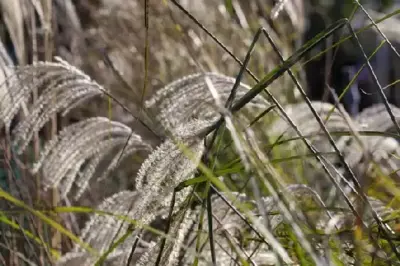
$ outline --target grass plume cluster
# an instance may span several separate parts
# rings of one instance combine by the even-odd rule
[[[388,265],[400,262],[399,237],[399,131],[400,109],[386,102],[368,108],[355,117],[350,117],[341,105],[310,101],[304,91],[305,84],[299,66],[304,55],[334,32],[348,25],[347,20],[338,21],[301,48],[290,33],[301,34],[305,26],[303,1],[198,1],[121,1],[115,0],[49,1],[0,0],[3,26],[10,35],[0,43],[0,104],[2,163],[0,198],[0,264],[11,265],[355,265]],[[365,27],[374,27],[374,20]]]

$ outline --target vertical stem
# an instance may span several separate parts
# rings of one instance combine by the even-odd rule
[[[144,100],[146,93],[147,89],[148,77],[149,56],[149,10],[148,1],[150,0],[144,0],[144,4],[145,22],[145,41],[144,60],[144,80],[141,98],[141,104],[140,109],[142,113]]]
[[[53,39],[52,32],[52,1],[50,0],[42,0],[42,6],[44,14],[44,42],[45,56],[45,60],[50,61],[51,61],[53,53],[53,46],[52,37]]]
[[[210,247],[212,262],[213,266],[217,266],[216,259],[215,247],[214,243],[213,226],[212,206],[211,197],[210,182],[207,182],[207,189],[206,194],[207,192],[206,199],[207,209],[208,225],[209,239]]]
[[[37,24],[35,13],[35,8],[32,3],[29,8],[30,14],[31,31],[32,49],[32,62],[38,62],[38,55],[37,32],[36,24]],[[35,132],[33,138],[33,154],[35,162],[39,158],[40,148],[40,141],[38,132]],[[39,173],[34,176],[35,180],[36,196],[36,204],[34,205],[39,205],[41,200],[41,195],[40,191],[41,183],[40,175]],[[41,221],[38,217],[37,222],[37,228],[39,236],[43,236],[43,226]],[[39,260],[41,264],[45,264],[44,255],[44,251],[42,247],[38,247],[40,248],[39,255]],[[34,88],[33,93],[33,105],[37,101],[38,97],[38,92],[37,88]],[[30,158],[27,159],[30,160]]]
[[[5,153],[4,159],[5,165],[4,169],[7,169],[7,173],[9,188],[9,192],[12,193],[12,192],[15,188],[14,189],[14,184],[12,176],[13,173],[11,168],[11,162],[9,161],[12,155],[11,154],[10,147],[11,146],[7,145],[7,140],[3,138],[2,143],[3,141],[2,145],[4,148],[4,155]],[[12,234],[10,241],[9,263],[11,265],[18,265],[18,256],[11,250],[13,249],[17,250],[17,243],[15,234]],[[14,217],[12,217],[13,222],[15,222]]]
[[[52,5],[52,0],[42,0],[42,6],[44,14],[44,52],[45,50],[44,56],[46,61],[52,61],[53,51],[53,42],[52,19],[53,14]],[[55,249],[61,250],[61,241],[62,241],[60,232],[54,230],[52,235],[51,246]],[[54,114],[51,119],[50,138],[53,139],[57,134],[57,116],[58,115]],[[55,207],[57,206],[60,200],[59,192],[57,187],[53,187],[51,196],[52,200],[52,206]],[[54,213],[53,219],[58,222],[60,222],[58,216]],[[54,101],[53,99],[53,104],[55,104]]]
[[[31,30],[32,50],[33,52],[32,57],[32,61],[37,63],[38,59],[37,46],[37,35],[36,22],[34,6],[32,4],[30,9],[31,13],[30,15],[31,21]],[[34,148],[34,160],[37,160],[39,157],[39,151],[40,146],[39,143],[39,137],[38,132],[35,132],[34,135],[34,144],[33,142]],[[40,202],[40,177],[38,173],[35,177],[36,185],[36,200]],[[36,87],[35,87],[33,91],[33,103],[37,102],[38,96],[38,91]]]

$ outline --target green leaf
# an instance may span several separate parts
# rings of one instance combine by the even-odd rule
[[[79,245],[87,251],[92,254],[97,255],[97,252],[93,249],[86,243],[82,242],[78,237],[58,223],[44,214],[40,211],[38,211],[30,207],[21,201],[11,195],[2,189],[0,189],[0,198],[3,198],[13,204],[26,210],[41,219],[41,220],[69,238],[75,243]]]

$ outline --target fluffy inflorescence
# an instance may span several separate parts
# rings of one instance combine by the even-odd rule
[[[207,86],[206,77],[210,80],[213,86],[218,92],[221,102],[226,102],[235,83],[235,79],[230,77],[215,73],[201,73],[190,75],[171,83],[158,91],[155,94],[151,99],[146,102],[146,107],[152,110],[156,116],[156,120],[160,122],[165,129],[170,130],[184,123],[193,118],[197,118],[203,120],[215,121],[219,116],[220,106],[216,105],[214,96]],[[258,96],[245,107],[262,110],[271,105],[262,97]],[[240,82],[236,95],[236,100],[245,94],[251,88]]]
[[[24,114],[17,124],[11,135],[11,139],[19,154],[25,151],[34,135],[50,120],[52,116],[61,112],[64,116],[72,109],[93,97],[104,94],[105,89],[80,70],[57,57],[57,62],[40,62],[30,65],[13,68],[9,68],[9,59],[2,55],[3,62],[2,67],[6,70],[10,69],[11,73],[7,80],[2,84],[1,93],[0,117],[7,132],[9,132],[11,121],[22,107]],[[97,168],[109,156],[116,153],[111,159],[109,166],[105,168],[103,175],[108,173],[117,166],[123,148],[125,148],[124,158],[139,150],[150,151],[151,147],[127,126],[121,123],[113,121],[103,117],[95,117],[67,126],[45,145],[32,169],[32,173],[36,174],[40,172],[44,188],[58,186],[64,196],[68,195],[74,183],[77,187],[74,198],[79,198],[88,186],[90,180],[96,173]],[[28,103],[34,90],[41,92],[37,100],[27,109]]]
[[[203,121],[195,120],[185,126],[181,126],[174,130],[174,138],[168,139],[150,154],[147,160],[144,161],[136,177],[136,182],[135,191],[126,191],[118,193],[105,200],[98,208],[107,213],[113,213],[113,216],[107,216],[95,214],[89,221],[81,234],[81,238],[97,250],[103,252],[109,248],[113,240],[117,239],[123,235],[128,229],[130,222],[125,219],[121,221],[121,217],[114,217],[119,215],[135,221],[134,225],[136,229],[127,243],[131,243],[137,235],[141,226],[149,224],[171,204],[172,197],[175,187],[183,181],[193,176],[204,150],[203,140],[198,135],[210,124]],[[190,191],[186,189],[177,194],[176,201],[180,206]],[[177,248],[172,248],[175,257],[167,259],[174,263],[178,254]],[[90,265],[96,258],[88,256],[87,265]],[[145,266],[145,253],[140,260]],[[75,252],[82,251],[77,245]],[[182,238],[182,235],[177,235],[178,238]]]
[[[19,67],[12,69],[12,74],[8,78],[3,89],[7,91],[8,97],[3,97],[0,112],[2,121],[8,131],[11,121],[23,105],[27,103],[30,99],[32,91],[37,90],[42,91],[39,97],[29,110],[24,110],[27,117],[20,122],[13,133],[15,136],[15,142],[19,147],[19,151],[22,151],[27,145],[35,132],[39,131],[52,115],[60,111],[65,115],[73,107],[92,97],[103,94],[104,90],[100,85],[93,81],[88,76],[78,69],[70,65],[66,62],[58,58],[58,62],[40,62],[30,65]]]
[[[46,144],[40,157],[33,167],[32,172],[37,174],[40,168],[42,174],[45,179],[45,187],[59,186],[61,181],[61,190],[65,196],[70,190],[73,183],[79,188],[74,197],[78,198],[88,186],[90,180],[96,172],[96,170],[100,163],[108,164],[104,171],[108,173],[111,169],[115,167],[118,160],[124,147],[127,152],[125,156],[130,155],[134,152],[140,150],[151,150],[151,146],[142,140],[140,136],[133,133],[131,129],[125,125],[102,117],[95,117],[76,123],[64,128],[57,137],[53,139]],[[113,154],[115,154],[108,162],[103,159]]]
[[[76,201],[90,185],[92,178],[104,179],[110,176],[121,160],[139,151],[151,152],[141,166],[134,179],[134,189],[121,191],[105,199],[98,207],[99,212],[92,215],[80,234],[80,238],[101,254],[108,251],[116,241],[128,234],[124,242],[114,249],[105,260],[108,266],[126,264],[131,254],[131,247],[138,242],[132,258],[133,265],[152,265],[158,260],[163,265],[190,265],[197,257],[200,265],[209,265],[211,249],[208,239],[210,232],[203,225],[202,232],[196,232],[200,222],[206,224],[208,220],[201,206],[189,208],[188,200],[194,191],[189,187],[176,192],[178,185],[196,175],[198,165],[205,150],[204,143],[205,133],[222,115],[239,154],[248,154],[249,149],[241,149],[242,140],[225,105],[236,79],[213,73],[202,73],[185,77],[164,87],[146,102],[146,107],[156,114],[154,119],[168,132],[166,139],[155,149],[125,124],[102,117],[94,117],[66,126],[45,144],[31,170],[32,174],[41,174],[44,188],[57,187],[65,198],[72,196]],[[65,114],[86,100],[104,93],[104,89],[81,71],[60,59],[56,63],[42,62],[14,69],[0,46],[1,64],[5,78],[9,76],[2,86],[0,113],[5,130],[9,133],[11,121],[22,107],[25,113],[12,132],[11,137],[19,153],[24,152],[35,134],[57,113]],[[215,250],[218,254],[217,265],[228,265],[240,258],[259,264],[272,265],[278,263],[278,256],[288,264],[293,261],[282,247],[275,253],[278,241],[273,235],[280,225],[288,222],[276,197],[265,197],[258,202],[247,199],[245,195],[234,194],[238,202],[252,205],[246,214],[275,244],[267,243],[257,244],[252,241],[242,241],[246,238],[256,239],[260,237],[233,208],[237,202],[226,202],[216,195],[212,197]],[[384,115],[385,109],[379,105],[365,110],[353,121],[342,111],[335,109],[329,104],[314,102],[313,106],[329,131],[350,132],[333,138],[351,168],[360,171],[368,169],[377,162],[386,174],[398,169],[398,162],[390,156],[399,152],[398,143],[391,137],[383,136],[367,137],[349,133],[363,129],[391,132],[392,128],[389,117]],[[291,195],[290,201],[304,206],[309,204],[318,210],[308,216],[312,222],[308,224],[319,230],[344,229],[355,222],[352,215],[327,211],[323,201],[312,187],[301,185],[290,185],[282,191]],[[333,151],[316,119],[305,103],[286,107],[286,111],[304,135],[322,151]],[[87,253],[81,246],[77,246],[58,261],[59,265],[91,265],[99,258]],[[279,119],[269,126],[268,135],[296,137],[295,132],[284,119]],[[172,218],[167,236],[143,234],[143,230],[158,221]],[[247,111],[264,109],[271,106],[263,97],[257,97],[246,106]],[[392,211],[379,201],[368,198],[379,215],[386,216]],[[235,101],[251,88],[241,83],[238,88]],[[27,108],[33,90],[40,90],[39,98]],[[176,204],[169,217],[168,211],[173,199]],[[374,220],[368,216],[364,220],[373,225]],[[240,113],[239,118],[246,118],[250,113]],[[396,116],[400,112],[396,107],[391,107]],[[239,156],[245,165],[246,156]],[[341,209],[348,207],[343,204],[337,204]],[[256,139],[253,144],[261,142]],[[198,243],[203,244],[199,250]]]

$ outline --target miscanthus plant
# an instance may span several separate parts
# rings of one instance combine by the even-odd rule
[[[355,117],[350,117],[341,105],[309,101],[291,68],[308,50],[346,22],[341,20],[285,61],[275,45],[276,55],[283,63],[260,81],[251,73],[257,84],[252,87],[241,81],[251,54],[250,49],[236,77],[203,71],[184,76],[164,86],[137,106],[138,112],[131,112],[107,89],[89,77],[85,72],[60,58],[15,66],[0,42],[1,98],[0,113],[4,161],[7,165],[7,185],[1,188],[1,263],[21,265],[312,265],[395,265],[400,259],[398,213],[399,202],[398,175],[399,164],[398,121],[400,109],[387,103],[370,107]],[[113,119],[109,116],[88,116],[75,121],[67,120],[73,111],[101,97],[105,102],[119,104],[137,123],[137,127]],[[267,88],[286,71],[294,82],[291,88],[303,96],[303,102],[291,103],[279,101]],[[131,184],[115,192],[103,182],[118,180],[120,175],[130,180]],[[292,20],[294,15],[282,0],[273,10],[276,17],[285,7]],[[29,179],[36,179],[36,195],[30,195]],[[126,166],[139,161],[138,171],[124,171]],[[100,199],[98,204],[87,204],[91,196]],[[23,59],[23,45],[16,51]],[[96,15],[108,16],[108,9]],[[239,14],[239,24],[247,24]],[[107,3],[117,10],[116,2]]]
[[[155,118],[165,131],[165,138],[158,147],[153,147],[127,126],[104,117],[89,118],[64,127],[55,137],[44,144],[38,159],[28,167],[32,174],[41,174],[43,190],[53,187],[59,188],[62,198],[78,199],[89,186],[91,179],[112,178],[113,169],[122,161],[141,149],[150,153],[136,175],[133,189],[119,192],[107,198],[98,206],[83,227],[73,248],[55,262],[59,265],[90,265],[102,263],[109,265],[191,265],[194,261],[204,266],[214,262],[218,265],[242,264],[273,265],[280,263],[291,264],[307,261],[319,264],[341,260],[346,264],[355,262],[357,248],[364,260],[374,259],[384,261],[395,255],[390,248],[390,240],[380,236],[380,230],[384,230],[394,239],[396,210],[374,197],[361,198],[359,193],[366,193],[356,189],[329,145],[311,111],[303,103],[286,107],[286,113],[315,147],[332,173],[333,180],[325,179],[320,167],[311,158],[303,160],[305,180],[297,180],[294,163],[287,157],[274,154],[273,145],[283,146],[279,153],[289,153],[294,157],[307,156],[305,146],[295,141],[295,134],[285,119],[272,113],[271,103],[260,96],[249,102],[239,116],[233,116],[223,104],[229,96],[236,79],[213,73],[203,73],[186,77],[165,87],[146,102],[146,107],[157,113]],[[53,63],[45,62],[23,67],[7,68],[10,74],[3,92],[2,115],[5,129],[19,155],[25,151],[34,133],[40,130],[53,112],[60,112],[66,115],[71,108],[105,90],[83,73],[60,59]],[[394,181],[398,162],[395,156],[399,145],[393,138],[384,135],[374,136],[355,136],[363,131],[374,132],[377,128],[389,132],[392,127],[382,116],[383,106],[376,106],[366,110],[356,119],[350,119],[343,110],[336,110],[329,104],[316,102],[311,104],[321,118],[331,117],[324,124],[329,131],[337,133],[336,142],[350,168],[363,175],[364,182],[388,176]],[[40,85],[43,91],[30,111],[16,125],[10,132],[10,118],[26,103],[30,101],[29,91]],[[263,110],[271,110],[258,125],[249,128],[252,113]],[[252,90],[246,84],[239,84],[236,95],[238,99]],[[222,113],[227,126],[215,129]],[[387,193],[396,193],[395,188],[383,186]],[[84,209],[70,207],[71,211],[91,211]],[[340,183],[336,190],[329,181]],[[256,128],[268,132],[257,135]],[[323,182],[332,185],[320,189]],[[390,108],[395,112],[399,112],[395,106]],[[375,238],[381,238],[379,247]],[[191,109],[184,105],[192,103]],[[55,99],[57,104],[48,104]]]

